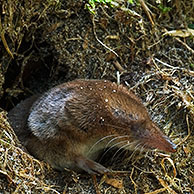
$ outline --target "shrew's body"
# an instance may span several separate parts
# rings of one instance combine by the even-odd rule
[[[130,91],[121,85],[119,86],[109,81],[103,80],[76,80],[74,81],[65,83],[51,89],[47,92],[40,96],[33,96],[17,105],[14,109],[9,112],[9,119],[13,128],[21,141],[31,154],[40,159],[48,162],[55,168],[61,170],[65,168],[76,170],[82,169],[90,173],[104,173],[108,171],[105,167],[95,161],[102,150],[107,146],[117,145],[118,148],[123,147],[126,149],[132,149],[135,147],[156,148],[164,151],[171,152],[175,152],[175,146],[159,129],[151,120],[145,108],[139,99]]]

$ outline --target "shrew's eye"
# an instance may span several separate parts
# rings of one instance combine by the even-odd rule
[[[119,109],[113,109],[113,112],[116,117],[123,116],[125,115],[125,112]]]

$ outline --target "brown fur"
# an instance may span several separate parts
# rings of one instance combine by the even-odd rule
[[[94,161],[102,150],[107,146],[117,145],[118,148],[127,145],[125,149],[133,149],[134,147],[157,148],[164,151],[171,152],[175,152],[175,145],[169,141],[169,140],[150,119],[148,114],[145,108],[139,99],[130,91],[121,85],[119,86],[109,81],[103,80],[77,80],[62,84],[51,89],[40,97],[32,97],[24,101],[11,110],[9,114],[10,121],[15,131],[19,138],[31,154],[40,159],[48,162],[55,168],[61,170],[65,168],[76,170],[82,169],[90,173],[104,173],[109,170]]]

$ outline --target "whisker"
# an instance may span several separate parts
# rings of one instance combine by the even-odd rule
[[[114,159],[117,160],[117,159],[122,153],[127,151],[128,149],[129,151],[131,147],[134,147],[133,144],[136,144],[136,141],[134,141],[132,142],[127,144],[126,146],[126,150],[125,148],[124,150],[125,147],[123,147],[123,149],[117,156],[118,157]]]
[[[111,160],[112,162],[113,160],[119,151],[123,149],[133,143],[131,142],[132,143],[128,143],[122,146],[116,151]],[[127,142],[129,142],[128,140]]]
[[[131,165],[131,162],[134,163],[134,161],[131,161],[133,157],[137,151],[138,150],[139,150],[139,154],[144,151],[144,145],[143,145],[140,143],[136,145],[133,151],[130,156],[131,157],[125,158],[125,162],[128,166],[129,162]],[[140,149],[138,148],[141,147]]]
[[[127,137],[130,137],[127,135],[123,135],[125,136],[118,136],[110,140],[105,147],[105,150],[111,143],[112,142],[119,139]]]
[[[139,150],[140,145],[141,147],[141,143],[138,143],[134,148],[133,152],[132,153],[128,159],[129,160],[131,160],[133,156],[134,156],[137,151],[138,150]]]
[[[116,136],[117,135],[110,135],[103,137],[96,142],[94,144],[90,149],[88,152],[88,154],[93,150],[96,145],[108,138]]]
[[[141,145],[140,151],[140,155],[144,152],[145,148],[144,149],[145,145]]]
[[[105,151],[101,157],[99,161],[100,162],[103,158],[110,150],[119,145],[125,143],[123,142],[128,142],[128,140],[124,140],[126,141],[117,142],[119,143],[114,144]]]

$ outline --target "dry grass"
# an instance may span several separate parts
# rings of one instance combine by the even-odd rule
[[[100,79],[105,78],[116,81],[117,77],[116,72],[119,72],[121,83],[127,85],[139,95],[148,109],[152,118],[161,128],[178,146],[177,152],[171,155],[158,152],[149,152],[140,155],[136,153],[126,162],[121,161],[120,165],[111,164],[110,168],[121,171],[105,177],[92,178],[88,175],[81,175],[66,171],[62,173],[54,171],[46,164],[35,159],[24,151],[7,121],[6,112],[1,109],[0,116],[0,192],[15,193],[137,193],[155,194],[160,193],[177,193],[193,194],[194,186],[194,129],[194,58],[193,35],[187,33],[187,26],[192,26],[194,22],[194,13],[191,9],[194,5],[192,1],[163,1],[159,4],[152,0],[129,4],[124,1],[117,1],[117,6],[113,8],[104,4],[96,4],[94,16],[85,8],[83,1],[56,1],[52,0],[46,1],[3,1],[1,10],[0,27],[1,32],[0,53],[0,87],[1,107],[8,111],[14,104],[35,92],[44,90],[59,82],[80,78],[95,78]],[[185,29],[184,33],[176,30]],[[171,8],[168,12],[166,8]]]

